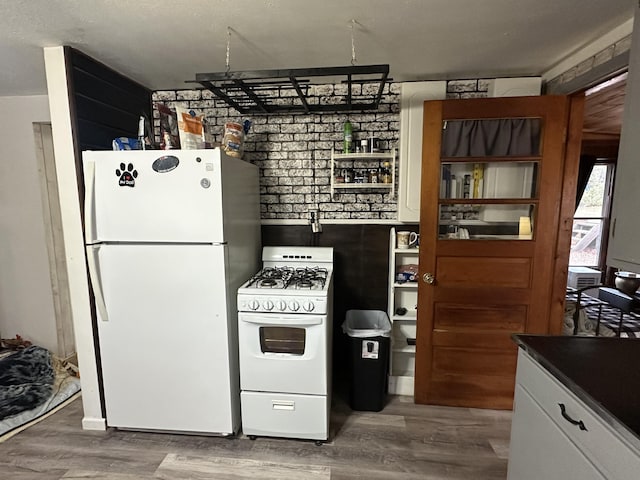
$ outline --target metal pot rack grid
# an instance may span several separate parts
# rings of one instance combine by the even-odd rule
[[[276,114],[369,111],[377,110],[382,96],[385,84],[391,81],[388,64],[373,65],[308,68],[226,72],[216,73],[197,73],[195,79],[186,83],[197,83],[210,91],[218,98],[242,114]],[[325,83],[340,83],[346,85],[344,98],[338,102],[322,102],[320,96],[309,97],[310,87]],[[354,89],[354,85],[361,85],[360,89]],[[373,85],[373,88],[364,88],[365,85]],[[338,92],[331,97],[340,96]]]

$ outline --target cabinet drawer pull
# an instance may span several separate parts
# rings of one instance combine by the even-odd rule
[[[571,418],[566,412],[566,408],[564,404],[562,403],[557,404],[559,405],[563,418],[573,425],[579,426],[580,430],[587,431],[587,429],[583,421],[581,420],[578,421]]]

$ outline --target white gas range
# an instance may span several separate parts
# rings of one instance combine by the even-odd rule
[[[270,436],[312,439],[319,443],[328,440],[331,381],[332,283],[333,249],[328,247],[264,247],[263,252],[263,269],[238,289],[239,344],[242,420],[243,432],[254,440],[256,436]]]

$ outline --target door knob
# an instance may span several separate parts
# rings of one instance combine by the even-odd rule
[[[430,273],[425,273],[422,278],[423,278],[423,281],[428,284],[433,284],[435,281],[435,277]]]

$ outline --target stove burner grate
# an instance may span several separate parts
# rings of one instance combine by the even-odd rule
[[[286,266],[280,267],[266,267],[255,275],[247,285],[248,287],[284,289],[288,288],[297,289],[323,289],[327,280],[328,272],[327,268],[313,267],[295,268]]]

